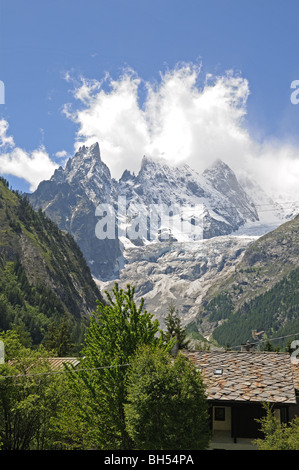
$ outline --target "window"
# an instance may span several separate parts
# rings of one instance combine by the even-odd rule
[[[225,407],[215,407],[214,410],[214,420],[217,421],[225,421]]]

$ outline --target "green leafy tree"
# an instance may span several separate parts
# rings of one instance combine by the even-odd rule
[[[204,387],[201,375],[194,365],[180,354],[174,360],[170,354],[158,348],[152,348],[146,347],[136,356],[131,368],[128,391],[128,402],[125,407],[127,428],[129,433],[137,448],[143,450],[161,450],[206,449],[209,443],[210,435],[208,423],[208,410]]]
[[[61,389],[58,385],[60,379],[50,374],[51,370],[45,352],[41,349],[34,351],[23,346],[15,331],[9,331],[0,335],[0,340],[4,342],[5,350],[5,363],[0,366],[0,441],[2,445],[1,450],[40,450],[49,448],[51,440],[51,420],[58,408],[58,404],[62,394]]]
[[[142,298],[138,307],[134,300],[135,288],[128,285],[126,290],[120,289],[116,282],[111,294],[106,292],[108,300],[106,304],[99,303],[96,311],[91,319],[90,325],[87,329],[84,345],[82,350],[81,373],[70,375],[73,385],[72,392],[81,403],[81,420],[85,423],[90,423],[89,430],[89,439],[93,446],[99,449],[129,449],[133,445],[126,429],[124,408],[127,398],[127,384],[128,366],[141,345],[164,345],[158,321],[153,319],[153,315],[143,310],[144,302]],[[170,348],[172,344],[165,344],[164,348]],[[93,369],[88,371],[83,369]]]
[[[57,412],[51,419],[51,444],[52,448],[60,450],[80,450],[97,449],[101,433],[103,423],[102,416],[98,416],[97,411],[97,403],[94,404],[95,398],[91,400],[88,388],[78,381],[74,381],[72,372],[69,368],[70,373],[62,374],[63,380],[63,395],[61,398]]]

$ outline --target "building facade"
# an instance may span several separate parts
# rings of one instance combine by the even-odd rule
[[[237,443],[242,439],[253,440],[261,436],[259,420],[265,413],[264,403],[270,403],[275,413],[280,422],[288,422],[296,407],[296,393],[293,372],[289,353],[281,353],[249,351],[236,352],[232,351],[184,351],[183,354],[190,359],[201,372],[206,388],[206,394],[210,409],[210,423],[214,438],[218,435],[225,436],[230,443]]]

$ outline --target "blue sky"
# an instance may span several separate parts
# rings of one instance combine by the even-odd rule
[[[190,164],[202,159],[203,166],[212,158],[204,144],[215,139],[211,133],[215,127],[219,146],[214,149],[215,157],[221,157],[227,113],[232,120],[229,127],[238,137],[236,147],[232,139],[225,143],[224,156],[235,154],[229,163],[242,168],[241,154],[244,148],[244,161],[248,159],[248,152],[256,152],[254,163],[263,155],[261,179],[271,163],[269,155],[275,153],[280,163],[276,171],[282,170],[282,159],[293,163],[297,158],[299,114],[299,107],[290,102],[291,81],[299,79],[299,2],[295,0],[278,1],[274,0],[149,0],[0,0],[0,80],[5,84],[5,104],[0,104],[0,114],[2,143],[0,147],[0,169],[14,188],[25,190],[33,189],[44,174],[50,174],[55,164],[63,164],[63,158],[72,155],[77,141],[90,143],[96,137],[103,141],[102,157],[109,166],[138,168],[138,156],[151,151],[156,155],[160,144],[162,154],[167,156],[167,146],[171,147],[171,121],[165,110],[169,105],[185,107],[183,115],[177,115],[188,126],[188,115],[194,121],[199,112],[198,126],[206,126],[207,114],[200,114],[199,97],[205,88],[207,73],[218,87],[218,94],[213,96],[209,109],[216,109],[208,118],[214,125],[201,132],[201,140],[192,133],[189,146],[183,145],[176,159],[179,163],[184,151],[193,155]],[[117,120],[110,118],[110,128],[101,129],[102,117],[113,94],[115,99],[109,110],[115,114],[126,98],[130,103],[131,127],[119,130],[129,137],[113,142],[121,117],[125,120],[125,111]],[[153,125],[153,100],[145,117],[155,129],[155,139],[149,136],[149,129],[140,128],[137,133],[132,129],[141,125],[138,116],[144,117],[144,100],[149,106],[148,93],[149,86],[155,97],[155,115],[159,114],[159,126],[165,130],[158,137],[157,118]],[[232,87],[242,87],[242,117],[236,112]],[[30,165],[24,166],[24,179],[20,179],[20,158],[32,164],[32,173],[40,166],[30,181]],[[240,81],[219,82],[219,77],[225,77],[228,71]],[[170,93],[171,85],[181,100],[173,104],[174,97]],[[100,102],[101,92],[107,103],[104,107]],[[294,175],[298,170],[297,164],[289,171]],[[163,110],[159,104],[164,96],[165,101]],[[217,95],[223,104],[217,108]],[[133,102],[137,95],[139,110]],[[174,141],[174,146],[179,147],[181,143]],[[49,173],[42,173],[47,165]],[[181,87],[185,86],[184,93],[180,94]],[[174,139],[177,131],[174,126],[173,133]],[[127,81],[123,78],[126,69]],[[250,150],[253,142],[255,150]]]

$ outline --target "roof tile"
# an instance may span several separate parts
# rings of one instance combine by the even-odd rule
[[[264,401],[283,403],[296,403],[295,389],[291,364],[289,353],[260,352],[208,351],[184,351],[183,354],[200,367],[203,379],[207,387],[206,393],[208,399],[218,400],[251,401],[255,402]],[[222,375],[215,375],[215,368],[222,369]],[[298,389],[299,387],[299,364],[298,367]]]

